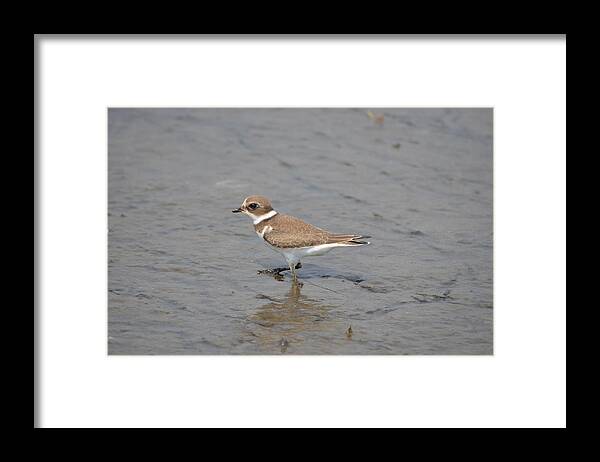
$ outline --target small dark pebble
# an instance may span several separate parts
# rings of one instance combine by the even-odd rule
[[[284,337],[282,337],[279,343],[280,348],[282,353],[285,353],[289,345],[289,344],[288,340]]]

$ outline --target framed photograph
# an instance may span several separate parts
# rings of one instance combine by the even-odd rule
[[[34,39],[35,221],[34,427],[566,427],[566,36],[171,36],[35,35]]]

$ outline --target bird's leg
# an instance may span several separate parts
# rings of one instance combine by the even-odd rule
[[[303,283],[298,280],[297,274],[295,270],[301,267],[301,263],[299,263],[294,266],[293,264],[290,264],[290,270],[292,273],[292,285],[293,289],[298,290],[303,286]]]
[[[290,270],[292,274],[292,281],[297,284],[302,284],[298,282],[298,280],[296,270],[302,267],[301,263],[299,262],[295,265],[291,262],[289,265]]]

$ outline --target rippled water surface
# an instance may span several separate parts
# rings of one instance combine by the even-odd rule
[[[492,109],[388,109],[109,109],[108,152],[108,354],[493,354],[492,259]],[[292,284],[288,274],[282,282],[256,271],[285,265],[283,258],[259,242],[248,217],[230,213],[251,193],[269,196],[275,208],[333,232],[369,234],[371,246],[335,249],[325,256],[306,258],[299,272],[302,288]]]

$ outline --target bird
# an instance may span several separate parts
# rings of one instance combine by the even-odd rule
[[[232,210],[233,213],[243,213],[252,219],[255,231],[261,241],[273,250],[283,255],[292,274],[293,280],[297,281],[296,269],[302,268],[301,259],[305,257],[322,255],[338,247],[360,247],[370,244],[366,239],[371,237],[358,234],[343,234],[333,233],[309,224],[298,218],[280,213],[273,208],[271,202],[267,197],[260,195],[252,195],[245,198],[242,204],[239,208]],[[288,270],[284,267],[262,271],[279,275],[280,272]]]

